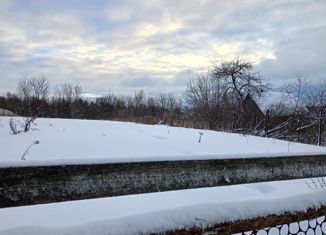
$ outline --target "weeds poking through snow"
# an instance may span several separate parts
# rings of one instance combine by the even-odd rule
[[[204,133],[203,132],[199,132],[199,138],[198,142],[201,143],[202,136]]]
[[[11,118],[9,122],[10,131],[10,135],[11,134],[15,135],[20,133],[21,132],[23,131],[19,130],[18,131],[17,124],[20,123],[16,120],[12,118]]]
[[[8,133],[15,135],[16,135],[23,132],[28,132],[31,128],[31,124],[37,125],[34,122],[36,118],[35,117],[31,117],[29,118],[25,118],[23,123],[18,120],[11,118],[9,122],[10,132]],[[17,127],[20,126],[20,128]]]
[[[32,146],[41,143],[37,140],[36,140],[31,144],[29,146],[23,154],[21,158],[21,160],[26,160],[25,156],[28,155],[29,151],[29,150]]]

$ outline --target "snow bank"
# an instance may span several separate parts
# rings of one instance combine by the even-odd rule
[[[1,142],[0,155],[0,167],[11,166],[73,164],[149,161],[177,160],[256,157],[325,154],[326,148],[272,139],[213,131],[181,128],[162,125],[147,125],[131,123],[108,121],[72,120],[58,119],[37,119],[33,131],[16,135],[9,134],[9,117],[1,117],[0,138]],[[40,143],[31,147],[25,161],[20,160],[22,155],[30,144],[39,139]],[[204,133],[200,144],[198,141],[200,132]]]
[[[304,211],[309,208],[316,208],[326,204],[326,191],[309,189],[304,180],[285,181],[210,188],[175,191],[173,192],[157,193],[110,198],[89,200],[14,208],[0,209],[0,234],[7,235],[33,234],[62,235],[75,235],[91,234],[95,235],[110,234],[147,234],[194,226],[204,227],[225,222],[273,214],[280,214],[286,211],[289,212]]]

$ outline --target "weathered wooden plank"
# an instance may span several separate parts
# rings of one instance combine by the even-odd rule
[[[18,167],[0,168],[0,208],[45,203],[124,195],[154,192],[184,189],[239,184],[257,182],[293,179],[326,176],[326,155],[310,156],[234,159],[208,160],[170,161],[153,162],[121,163],[82,165],[41,166],[29,167]]]

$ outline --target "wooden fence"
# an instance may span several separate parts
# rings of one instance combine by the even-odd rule
[[[228,159],[142,162],[71,165],[16,167],[0,168],[0,208],[46,203],[124,195],[206,187],[270,181],[295,179],[326,176],[326,155],[314,155],[312,156],[287,156],[259,158],[246,158]],[[304,212],[294,215],[287,213],[280,215],[272,215],[265,217],[220,224],[209,227],[204,231],[200,228],[181,229],[176,231],[167,231],[166,234],[228,234],[252,230],[252,234],[257,234],[257,229],[275,226],[280,224],[284,226],[292,221],[312,219],[326,214],[326,204],[319,209],[311,208]],[[322,223],[326,225],[325,218]]]
[[[42,166],[0,168],[0,208],[36,204],[114,196],[155,192],[185,189],[249,183],[326,176],[326,155],[274,157],[264,158],[250,158],[203,160],[169,161],[138,162],[132,163],[119,163],[76,165]]]

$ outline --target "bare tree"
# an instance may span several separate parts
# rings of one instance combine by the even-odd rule
[[[79,85],[73,85],[69,83],[63,83],[65,84],[60,84],[55,87],[55,97],[58,99],[64,100],[70,103],[76,100],[80,99],[82,92],[82,87]]]
[[[27,77],[24,78],[18,81],[18,85],[16,91],[17,89],[17,94],[20,98],[24,100],[28,100],[30,98],[32,93],[32,89],[30,81]]]
[[[38,99],[46,99],[48,95],[50,85],[48,79],[43,75],[40,76],[31,78],[30,81],[32,89],[32,96]]]
[[[167,94],[167,109],[168,109],[170,113],[174,113],[179,107],[180,109],[181,103],[181,99],[177,97],[177,96],[172,93],[168,93],[170,94]]]
[[[77,100],[81,98],[82,92],[82,87],[78,84],[77,84],[73,86],[73,96],[74,100]]]
[[[158,108],[158,112],[160,116],[161,122],[165,123],[169,123],[170,125],[174,125],[174,119],[175,119],[178,112],[180,113],[181,111],[182,101],[181,103],[181,98],[178,98],[175,94],[171,93],[160,93],[156,98],[156,104]]]
[[[126,96],[122,98],[125,100],[125,104],[127,108],[131,108],[134,107],[134,101],[132,96]]]
[[[73,101],[72,100],[73,91],[72,86],[72,85],[67,83],[62,84],[56,85],[55,90],[55,96],[56,98],[61,100],[65,100],[69,102]]]
[[[247,94],[254,96],[258,96],[269,87],[264,81],[260,74],[254,71],[254,68],[252,64],[246,60],[242,59],[237,56],[232,60],[227,62],[223,62],[219,65],[216,65],[213,69],[213,74],[215,78],[223,83],[226,88],[226,92],[234,94],[238,100],[243,101]]]
[[[199,118],[208,123],[210,129],[214,129],[218,117],[223,99],[223,94],[226,92],[221,83],[221,81],[216,79],[209,74],[203,74],[201,75],[196,75],[196,77],[192,79],[188,82],[186,91],[185,96],[186,101],[189,107],[192,111],[196,119]]]
[[[151,115],[155,116],[157,113],[158,106],[157,105],[157,101],[155,97],[149,96],[151,97],[147,97],[146,102],[146,106],[148,109]]]
[[[18,96],[25,100],[27,100],[31,98],[35,98],[39,100],[42,99],[46,99],[48,95],[49,91],[49,82],[47,78],[43,75],[38,75],[40,76],[36,76],[26,77],[22,79],[18,82],[17,91]]]
[[[18,85],[16,91],[17,91],[17,95],[22,101],[22,105],[19,106],[18,113],[24,116],[37,117],[45,114],[47,106],[46,101],[49,91],[49,82],[47,78],[43,75],[39,75],[37,76],[33,76],[27,77],[27,76],[20,80],[19,79]]]
[[[168,95],[165,93],[160,93],[157,98],[157,102],[160,109],[163,110],[168,109]]]
[[[285,87],[281,89],[282,91],[288,94],[287,101],[285,105],[286,107],[287,105],[287,109],[293,109],[291,110],[290,110],[292,115],[295,115],[303,112],[303,104],[305,99],[308,94],[306,89],[304,89],[308,87],[308,84],[305,79],[301,74],[297,74],[296,73],[294,82],[291,83],[286,85]]]
[[[307,94],[305,98],[305,100],[308,106],[326,106],[326,81],[324,81],[317,84],[311,85],[309,88],[309,92],[307,92]]]
[[[108,94],[98,98],[96,98],[96,102],[100,103],[100,102],[114,106],[115,104],[115,100],[118,98],[112,93],[108,93]]]
[[[133,106],[134,106],[136,110],[142,106],[144,106],[145,102],[145,94],[143,90],[138,90],[140,91],[135,91],[135,93],[133,97]]]

